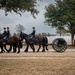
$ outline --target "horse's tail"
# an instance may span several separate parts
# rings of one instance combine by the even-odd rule
[[[45,43],[48,47],[48,39],[49,38],[45,37]]]
[[[43,39],[42,44],[48,46],[48,38],[44,36]]]
[[[21,40],[19,40],[20,49],[21,48],[23,47]]]

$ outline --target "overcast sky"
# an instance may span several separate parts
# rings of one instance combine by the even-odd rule
[[[29,12],[27,12],[23,13],[21,17],[20,15],[14,13],[10,14],[12,13],[7,14],[9,15],[7,16],[6,17],[4,11],[0,10],[0,26],[3,30],[3,27],[10,27],[10,31],[11,33],[15,33],[16,32],[15,27],[16,29],[16,25],[20,24],[24,26],[25,30],[24,32],[28,34],[30,34],[32,32],[32,28],[34,25],[36,29],[36,33],[41,33],[45,32],[46,33],[55,34],[55,29],[51,28],[51,27],[44,24],[45,18],[44,20],[45,6],[51,3],[54,3],[54,0],[43,0],[43,2],[39,2],[38,4],[40,5],[36,8],[39,10],[39,14],[35,17],[37,18],[35,20]]]

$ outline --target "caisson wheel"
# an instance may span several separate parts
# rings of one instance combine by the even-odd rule
[[[56,38],[52,43],[52,45],[53,49],[57,52],[64,52],[67,48],[67,42],[62,38]]]

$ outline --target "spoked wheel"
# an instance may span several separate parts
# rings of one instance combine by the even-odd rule
[[[67,48],[67,42],[62,38],[58,38],[54,40],[52,44],[53,49],[57,52],[64,52]]]

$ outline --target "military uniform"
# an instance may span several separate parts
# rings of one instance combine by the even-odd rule
[[[36,30],[35,32],[35,27],[33,27],[33,30],[31,34],[30,33],[31,38],[30,36],[31,40],[31,42],[32,44],[35,38],[35,36]]]
[[[6,39],[7,41],[9,39],[10,35],[9,27],[7,27]]]
[[[8,28],[7,26],[7,32],[5,27],[4,29],[3,36],[3,39],[8,40],[10,36],[9,26]]]
[[[33,30],[32,34],[31,32],[31,37],[34,38],[35,38],[35,32],[37,31]]]
[[[5,26],[4,28],[3,37],[5,40],[7,32]]]

